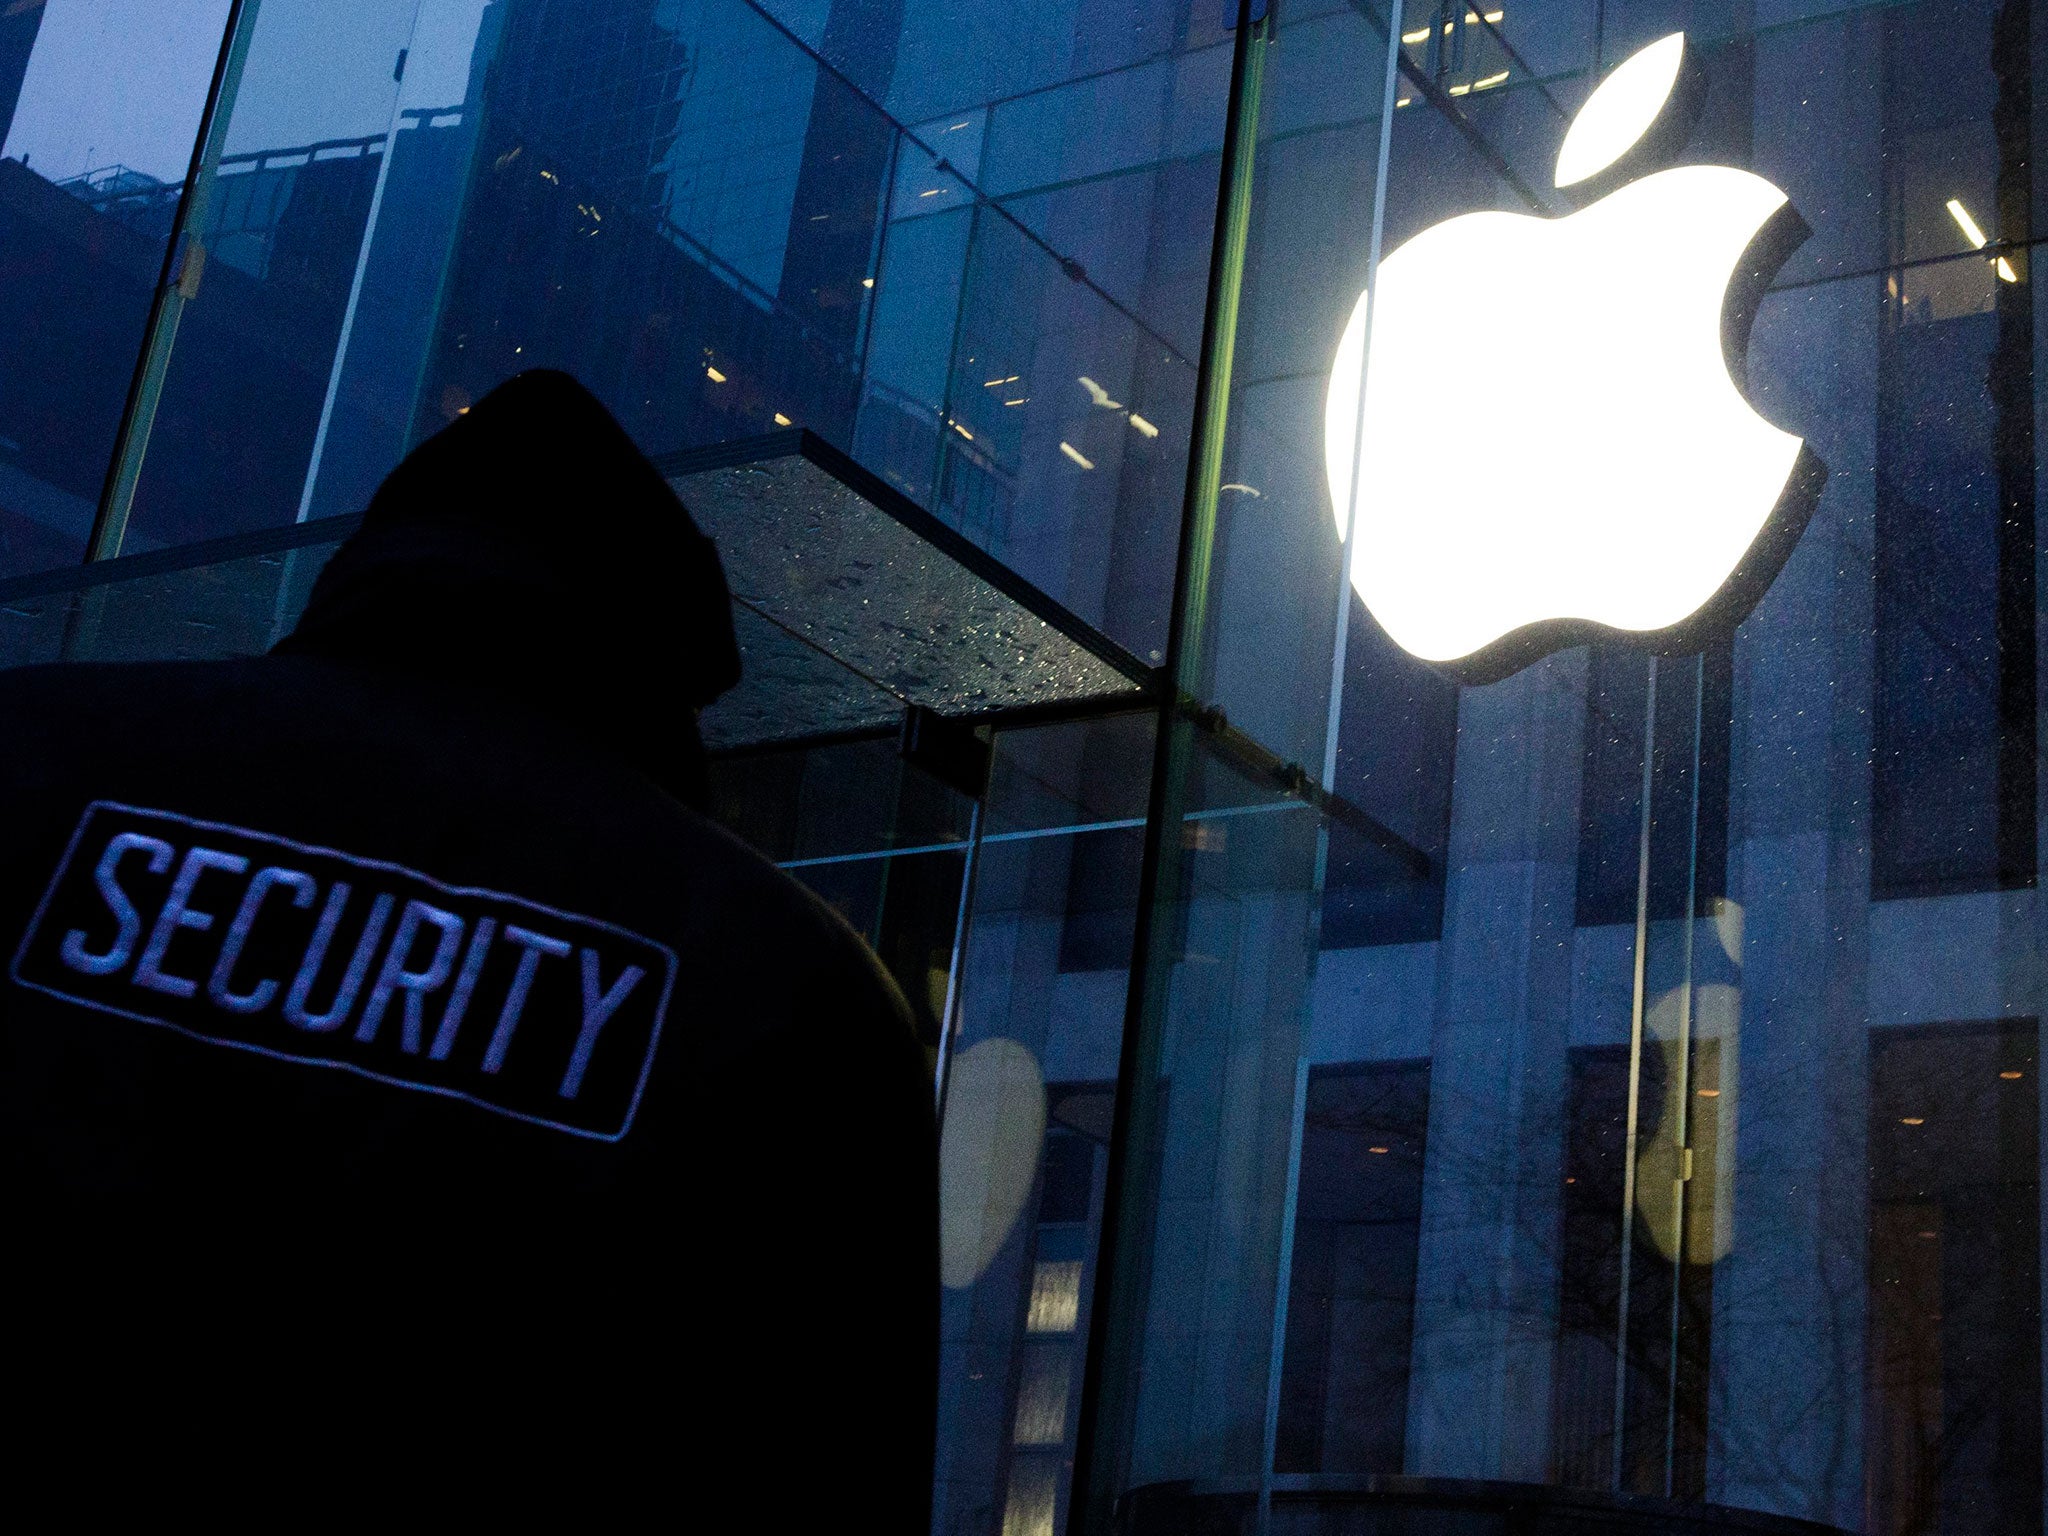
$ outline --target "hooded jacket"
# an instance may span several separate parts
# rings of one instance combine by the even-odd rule
[[[210,663],[40,667],[0,674],[0,921],[11,963],[0,997],[0,1190],[15,1320],[5,1381],[33,1427],[13,1439],[14,1473],[92,1501],[260,1500],[273,1513],[357,1505],[456,1512],[751,1509],[758,1529],[813,1527],[858,1508],[875,1529],[920,1531],[928,1511],[936,1338],[936,1172],[929,1078],[903,1002],[864,945],[823,905],[692,809],[703,779],[694,713],[738,676],[727,594],[711,545],[603,407],[563,375],[531,373],[503,386],[398,467],[321,576],[298,629],[269,656]]]

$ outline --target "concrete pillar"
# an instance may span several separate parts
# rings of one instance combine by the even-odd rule
[[[1410,1474],[1549,1481],[1552,1374],[1557,1322],[1559,1245],[1587,655],[1581,650],[1556,656],[1512,678],[1462,694],[1443,938],[1439,947],[1406,1469]]]

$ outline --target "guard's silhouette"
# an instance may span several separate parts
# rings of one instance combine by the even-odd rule
[[[391,1512],[639,1508],[662,1521],[725,1508],[731,1530],[922,1529],[929,1496],[935,1348],[935,1159],[929,1083],[904,1003],[859,940],[823,906],[698,814],[704,772],[694,713],[738,677],[729,601],[715,555],[666,485],[599,404],[565,375],[532,372],[502,387],[403,462],[321,575],[299,626],[270,656],[214,663],[45,667],[0,674],[0,933],[11,967],[0,993],[0,1249],[8,1276],[4,1368],[12,1496],[57,1485],[80,1500],[225,1507],[253,1490],[280,1521],[370,1499]]]

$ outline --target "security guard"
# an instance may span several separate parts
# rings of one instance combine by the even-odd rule
[[[194,664],[53,666],[0,674],[0,1188],[11,1497],[54,1487],[76,1503],[227,1509],[248,1496],[277,1518],[313,1518],[344,1504],[408,1513],[682,1518],[681,1529],[921,1531],[927,1521],[935,1391],[936,1179],[930,1085],[904,1002],[861,942],[820,903],[706,820],[697,712],[739,675],[728,595],[713,548],[604,407],[566,376],[536,371],[506,383],[401,463],[321,575],[298,628],[267,657]]]

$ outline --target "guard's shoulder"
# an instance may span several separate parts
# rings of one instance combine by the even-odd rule
[[[786,979],[834,999],[840,1010],[860,1010],[911,1031],[911,1012],[894,981],[842,913],[726,829],[675,802],[669,802],[680,831],[692,842],[719,886],[718,920],[739,953],[769,954]]]

